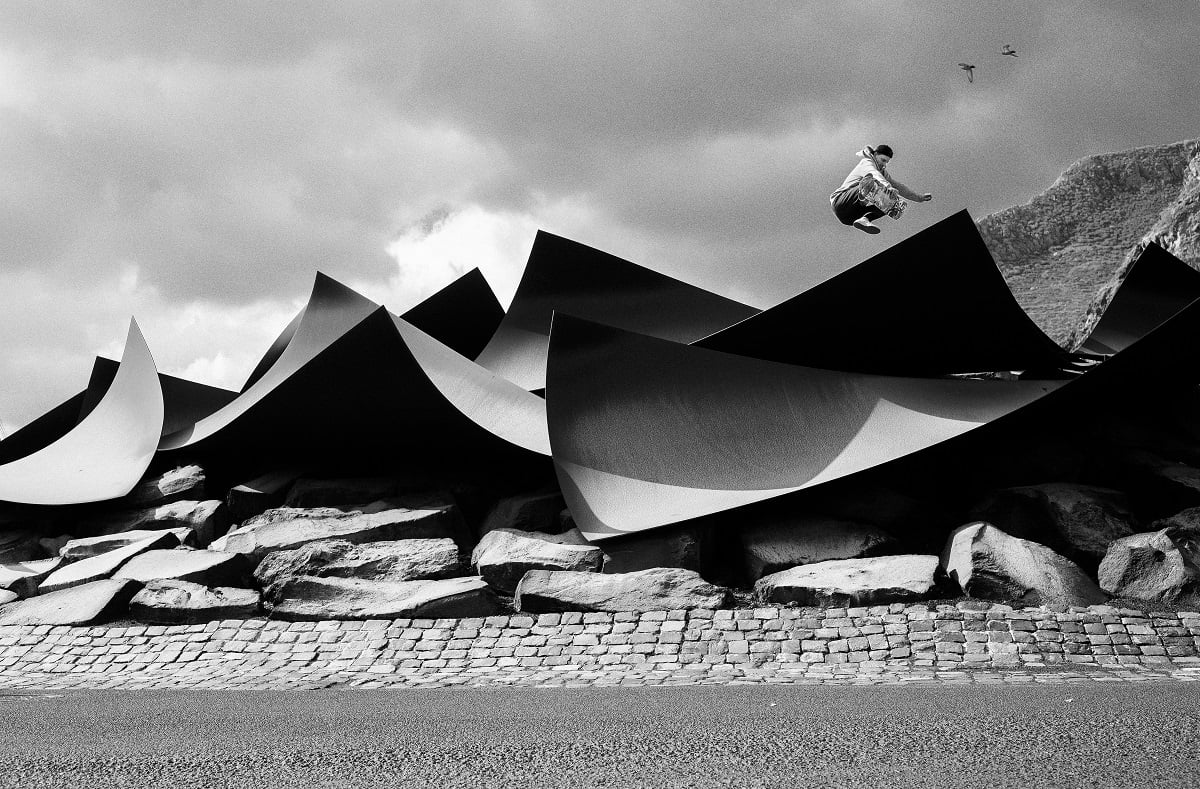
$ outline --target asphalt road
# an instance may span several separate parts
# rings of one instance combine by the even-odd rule
[[[7,787],[319,787],[386,786],[395,789],[426,786],[499,787],[839,786],[1002,787],[1180,787],[1200,785],[1200,684],[1164,682],[1040,686],[980,685],[925,687],[716,686],[572,689],[74,692],[43,695],[0,695],[0,786]]]

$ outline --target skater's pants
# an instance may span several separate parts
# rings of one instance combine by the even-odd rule
[[[832,202],[832,207],[835,215],[843,225],[850,225],[857,219],[865,217],[869,221],[881,218],[885,213],[875,207],[862,202],[857,195],[857,189],[849,189],[835,197]]]

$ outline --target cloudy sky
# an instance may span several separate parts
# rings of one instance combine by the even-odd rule
[[[504,303],[511,297],[536,229],[545,228],[763,308],[964,207],[977,217],[1030,199],[1080,156],[1200,137],[1200,4],[1197,0],[1038,2],[536,2],[62,2],[0,2],[0,422],[8,432],[84,386],[95,354],[119,358],[129,317],[136,316],[162,371],[236,389],[273,338],[302,304],[317,269],[400,311],[472,267],[480,267]],[[893,176],[936,197],[872,238],[835,223],[827,201],[865,143],[894,146]],[[978,66],[969,85],[959,61]],[[1017,59],[999,55],[1005,42],[1017,49]]]

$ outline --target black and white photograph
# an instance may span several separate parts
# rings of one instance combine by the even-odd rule
[[[867,0],[764,2],[656,0],[0,0],[0,789],[429,787],[670,789],[674,787],[1191,787],[1200,785],[1200,5],[1199,0]]]

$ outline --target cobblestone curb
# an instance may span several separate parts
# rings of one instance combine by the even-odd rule
[[[904,681],[1002,673],[1005,678],[1033,677],[1047,667],[1089,668],[1130,677],[1157,674],[1200,679],[1200,612],[1146,612],[1102,606],[1056,610],[962,603],[957,605],[900,605],[844,609],[760,608],[756,609],[518,615],[481,618],[298,622],[246,619],[187,626],[0,626],[0,687],[79,688],[122,687],[326,687],[336,685],[641,684],[749,681]]]

